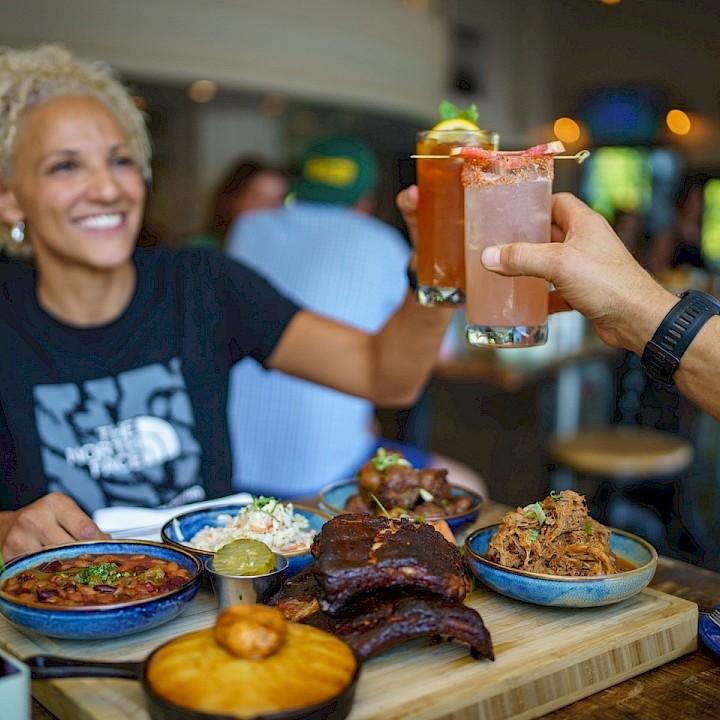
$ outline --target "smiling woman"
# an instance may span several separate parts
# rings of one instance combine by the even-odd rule
[[[106,106],[94,98],[71,95],[54,99],[26,113],[14,159],[15,180],[12,191],[3,194],[1,208],[5,217],[16,222],[28,217],[25,231],[37,262],[44,268],[38,297],[46,309],[61,320],[89,326],[111,321],[128,302],[134,287],[134,271],[130,259],[142,217],[145,189],[141,174],[122,129]],[[95,287],[93,304],[87,304],[85,290]],[[97,285],[98,271],[102,271],[102,285]]]
[[[450,318],[449,313],[420,309],[409,294],[394,316],[374,335],[305,311],[245,265],[206,250],[137,247],[150,164],[150,142],[143,116],[108,66],[80,60],[61,47],[48,45],[26,50],[0,49],[0,220],[4,249],[0,254],[0,344],[9,350],[0,361],[0,550],[7,557],[48,545],[105,536],[88,515],[107,505],[168,506],[231,494],[231,453],[226,414],[228,375],[233,364],[247,357],[268,367],[382,404],[413,403],[433,367]],[[414,220],[416,197],[410,191],[404,201],[408,221]],[[26,247],[27,262],[10,257],[15,249]],[[276,495],[270,478],[262,492]]]

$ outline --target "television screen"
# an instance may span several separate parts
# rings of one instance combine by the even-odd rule
[[[667,111],[667,102],[663,94],[658,88],[642,85],[595,89],[584,93],[579,100],[576,114],[590,132],[594,145],[651,145],[655,142],[660,121]]]
[[[711,263],[716,266],[720,266],[720,177],[708,178],[705,184],[703,193],[704,207],[702,233],[702,248],[703,256]]]
[[[642,213],[646,218],[648,232],[653,233],[668,227],[673,221],[676,195],[681,185],[683,174],[683,164],[677,152],[669,148],[619,145],[599,147],[592,151],[590,156],[581,166],[579,185],[579,195],[585,202],[602,215],[612,224],[618,211]]]

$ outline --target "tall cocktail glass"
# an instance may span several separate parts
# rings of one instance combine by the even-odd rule
[[[545,280],[531,277],[504,277],[485,269],[481,261],[481,253],[487,246],[521,242],[539,243],[551,241],[551,203],[554,160],[553,155],[536,155],[517,153],[489,153],[481,157],[465,158],[462,174],[465,203],[465,248],[467,273],[466,306],[466,338],[471,345],[499,347],[519,347],[543,344],[547,341],[548,284]]]
[[[481,130],[452,129],[448,130],[430,130],[417,133],[417,147],[416,174],[419,191],[418,218],[417,271],[418,288],[416,297],[419,303],[425,305],[462,305],[465,301],[464,201],[461,180],[463,161],[450,155],[454,148],[478,146],[493,149],[497,147],[498,133]]]

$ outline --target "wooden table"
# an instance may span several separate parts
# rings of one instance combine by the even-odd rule
[[[694,720],[716,720],[720,715],[720,658],[712,652],[699,640],[696,651],[544,716],[550,720],[628,720],[653,720],[664,717]],[[655,577],[651,583],[652,588],[696,602],[701,612],[707,612],[720,602],[720,574],[677,560],[661,557]],[[478,522],[478,526],[495,523],[506,510],[506,506],[491,502],[486,505]],[[55,720],[55,716],[33,699],[32,720]]]

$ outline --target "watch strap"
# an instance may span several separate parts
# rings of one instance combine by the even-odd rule
[[[666,385],[671,385],[673,376],[678,367],[683,354],[697,334],[710,317],[720,314],[720,301],[708,294],[694,290],[689,290],[682,293],[679,301],[667,314],[651,339],[645,347],[641,359],[641,364],[645,372],[654,379]]]

